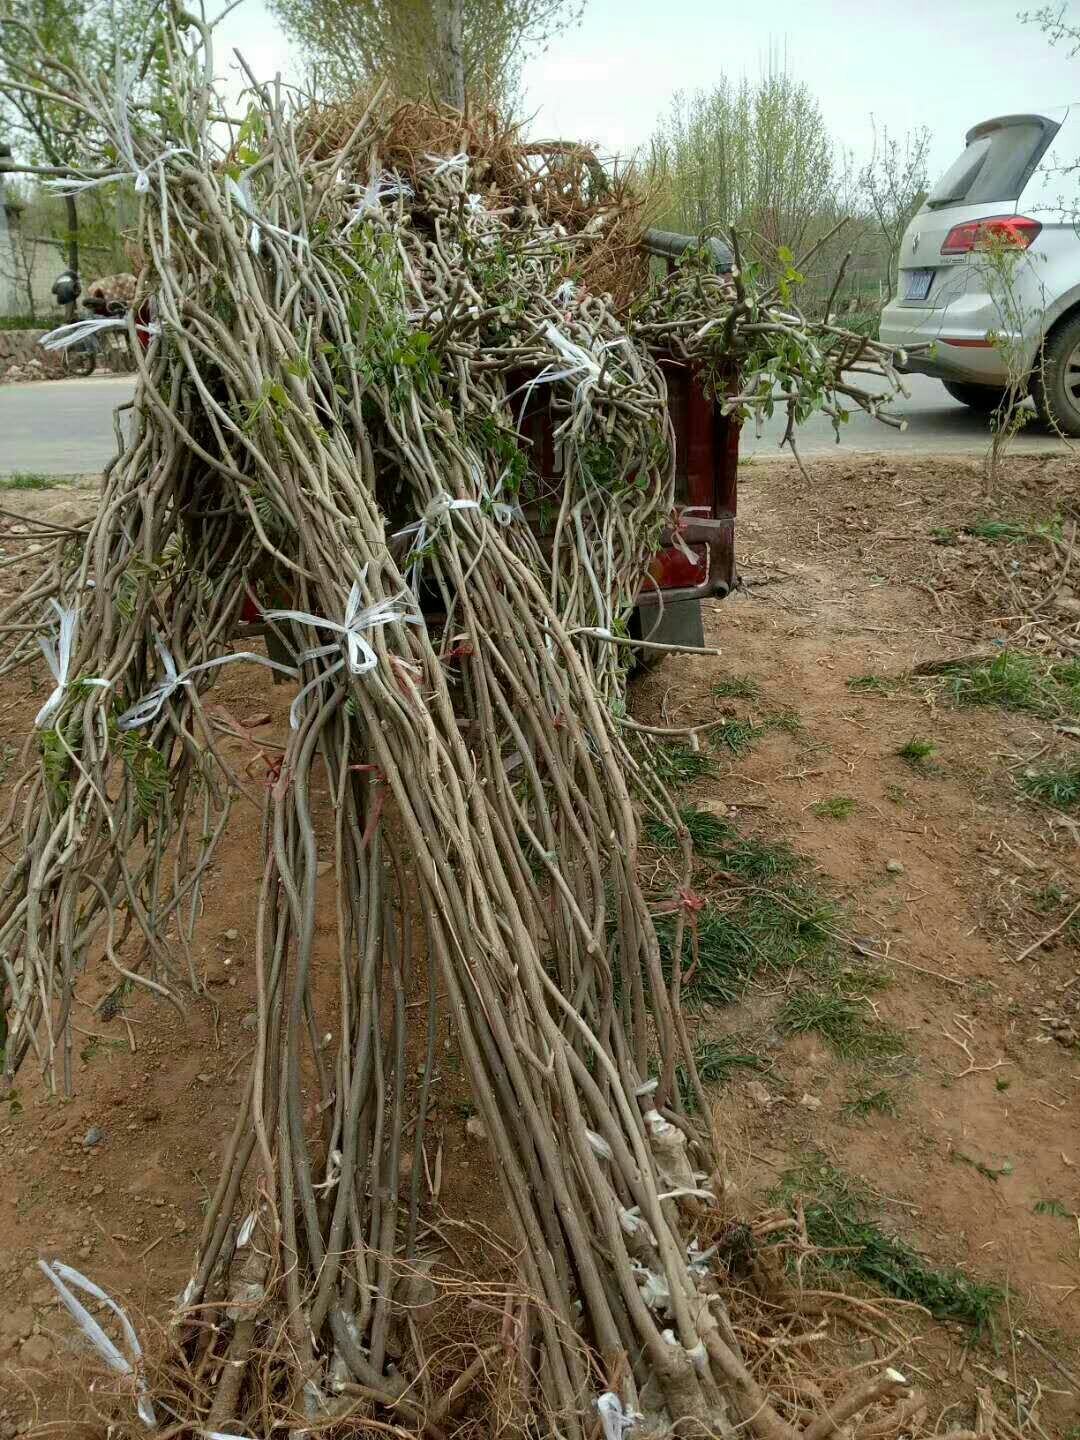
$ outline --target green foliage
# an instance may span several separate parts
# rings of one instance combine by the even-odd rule
[[[901,682],[894,678],[870,673],[865,675],[848,678],[846,684],[848,689],[856,693],[890,694],[896,690]]]
[[[722,853],[727,843],[734,834],[733,827],[709,812],[702,811],[693,805],[679,809],[680,818],[688,831],[693,852],[700,857],[714,857]],[[679,849],[679,839],[675,829],[664,821],[648,819],[643,831],[648,842],[661,849],[674,850]]]
[[[693,806],[680,808],[679,814],[689,833],[694,854],[697,858],[715,862],[719,868],[745,882],[765,880],[792,875],[799,866],[799,859],[783,842],[768,842],[749,837],[740,837],[729,823]],[[645,832],[647,839],[660,849],[677,850],[679,842],[675,830],[664,821],[651,820],[646,823]]]
[[[715,683],[712,687],[712,694],[718,698],[756,699],[759,694],[759,687],[757,682],[748,676],[729,676]]]
[[[1060,1202],[1056,1200],[1038,1200],[1034,1206],[1034,1213],[1053,1216],[1060,1218],[1070,1218],[1071,1212]]]
[[[724,1085],[731,1079],[735,1071],[740,1069],[762,1072],[768,1068],[762,1058],[752,1052],[732,1050],[726,1042],[707,1042],[694,1052],[694,1062],[703,1085]],[[697,1112],[697,1098],[686,1067],[677,1066],[676,1077],[683,1103],[688,1113],[692,1114]]]
[[[1063,539],[1063,524],[1060,516],[1055,516],[1051,522],[1037,522],[1001,521],[989,519],[976,520],[970,525],[964,527],[964,533],[993,542],[1030,542],[1038,539],[1051,538],[1059,541]]]
[[[798,735],[803,729],[802,722],[797,712],[793,710],[774,711],[768,716],[765,728],[781,731],[793,737]]]
[[[953,700],[959,705],[997,705],[1003,708],[1028,712],[1048,718],[1080,714],[1080,662],[1068,661],[1047,665],[1019,652],[1004,650],[991,660],[982,662],[959,662],[947,672]]]
[[[503,427],[495,416],[486,416],[472,424],[481,448],[491,456],[502,479],[502,489],[509,498],[521,495],[525,491],[530,473],[528,454],[519,442],[516,432]]]
[[[897,748],[895,754],[916,768],[934,754],[936,747],[933,742],[912,736],[904,745]]]
[[[37,732],[37,737],[42,756],[42,767],[46,786],[58,809],[66,806],[70,801],[71,786],[69,777],[70,759],[58,732],[54,729],[44,729]]]
[[[932,527],[930,534],[932,543],[943,546],[954,546],[957,542],[957,531],[951,527]]]
[[[152,818],[158,811],[161,803],[169,791],[170,781],[167,764],[160,751],[134,731],[125,731],[118,735],[117,747],[128,776],[134,788],[138,810],[146,818]]]
[[[11,491],[39,491],[68,486],[71,482],[69,476],[57,476],[36,472],[13,472],[12,474],[0,477],[0,490]]]
[[[18,331],[36,329],[52,329],[64,322],[64,315],[62,311],[45,314],[39,312],[35,315],[27,314],[0,315],[0,331]]]
[[[789,998],[778,1017],[777,1028],[784,1035],[818,1033],[842,1059],[896,1057],[904,1052],[904,1043],[898,1032],[876,1020],[860,997],[831,988],[827,990],[806,989],[798,991]]]
[[[743,719],[729,719],[721,722],[711,734],[713,743],[729,750],[733,755],[740,756],[748,752],[755,740],[761,733],[761,728],[754,725],[751,721]]]
[[[381,77],[390,79],[392,93],[404,99],[419,99],[444,98],[439,84],[448,44],[439,34],[436,5],[427,0],[280,0],[271,0],[271,11],[293,43],[317,72],[322,92],[350,97],[370,89]],[[555,0],[538,6],[534,0],[463,0],[461,44],[467,93],[473,103],[509,103],[516,95],[523,59],[544,49],[551,39],[577,23],[584,7],[583,0]]]
[[[739,864],[746,866],[739,877],[745,885],[722,904],[710,902],[696,916],[696,968],[683,994],[689,1004],[727,1006],[739,998],[757,975],[816,967],[829,943],[833,908],[791,876],[784,876],[776,867],[785,865],[787,860],[768,855],[767,847],[740,841],[715,856],[727,873],[738,873]],[[663,916],[656,922],[664,971],[669,977],[676,926],[673,917]],[[688,972],[695,952],[688,933],[684,938],[683,969]],[[774,887],[767,889],[751,883],[762,876],[774,879]]]
[[[1029,769],[1018,776],[1020,787],[1034,798],[1060,809],[1071,809],[1080,799],[1080,764],[1074,763],[1036,769]]]
[[[1001,1175],[1012,1175],[1014,1168],[1012,1162],[1006,1161],[1002,1166],[995,1168],[962,1152],[954,1149],[951,1153],[951,1160],[955,1163],[968,1165],[989,1181],[996,1184]]]
[[[791,289],[794,253],[804,251],[822,217],[831,215],[835,201],[833,149],[816,100],[807,86],[775,64],[756,81],[745,79],[735,85],[723,77],[709,93],[677,94],[651,140],[651,166],[667,202],[658,223],[671,230],[696,235],[714,229],[736,228],[746,239],[750,259],[768,264],[782,284]]]
[[[841,795],[836,795],[814,803],[810,807],[812,813],[820,818],[827,818],[837,820],[843,820],[849,818],[857,808],[855,799],[849,796]]]
[[[716,765],[708,754],[675,743],[665,742],[652,747],[652,758],[657,774],[664,784],[678,786],[700,777],[716,773]]]
[[[875,1089],[856,1092],[841,1106],[841,1113],[851,1119],[865,1119],[874,1114],[883,1114],[894,1117],[897,1113],[897,1105],[894,1091],[886,1087],[880,1087]]]
[[[993,1329],[994,1317],[1005,1297],[997,1285],[978,1281],[956,1267],[934,1266],[903,1240],[884,1231],[873,1218],[871,1200],[865,1189],[819,1156],[784,1173],[771,1199],[792,1211],[797,1198],[801,1198],[810,1243],[834,1253],[817,1255],[813,1263],[823,1271],[844,1274],[863,1280],[885,1294],[924,1306],[936,1319],[956,1321],[973,1327],[976,1338]]]

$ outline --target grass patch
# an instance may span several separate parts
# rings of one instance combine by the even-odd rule
[[[957,531],[951,527],[933,527],[930,531],[931,542],[938,545],[951,546],[957,544]]]
[[[716,774],[716,764],[707,753],[685,746],[661,743],[653,748],[652,759],[658,776],[666,786],[681,786],[697,778]]]
[[[785,710],[770,714],[767,721],[767,728],[779,730],[793,737],[801,733],[804,727],[798,713],[792,710]]]
[[[842,795],[836,795],[814,803],[809,807],[816,817],[838,820],[843,820],[849,818],[856,808],[856,802],[853,797]]]
[[[1026,522],[979,519],[964,528],[965,534],[992,542],[1028,542],[1042,538],[1063,539],[1062,518],[1056,515],[1051,522]]]
[[[952,1163],[960,1163],[968,1165],[985,1178],[995,1184],[1002,1175],[1008,1176],[1013,1173],[1014,1168],[1011,1162],[1007,1161],[1000,1167],[994,1168],[958,1150],[952,1150],[951,1155]]]
[[[1065,661],[1047,666],[1024,654],[1006,650],[989,661],[959,663],[947,672],[953,700],[960,706],[990,705],[1050,717],[1080,714],[1080,661]]]
[[[936,747],[934,743],[914,736],[903,745],[897,748],[894,754],[916,768],[935,753]]]
[[[65,476],[49,475],[37,472],[15,472],[9,475],[0,476],[0,490],[9,491],[37,491],[65,487],[71,483]]]
[[[1071,1218],[1071,1212],[1060,1202],[1056,1200],[1038,1200],[1034,1206],[1034,1213],[1062,1218]]]
[[[856,693],[891,694],[898,688],[900,681],[891,677],[871,673],[859,676],[851,677],[846,681],[847,688]]]
[[[994,1317],[1005,1296],[995,1284],[980,1282],[953,1266],[934,1266],[903,1240],[884,1231],[874,1218],[870,1197],[862,1187],[824,1160],[816,1159],[783,1174],[780,1185],[771,1198],[791,1210],[797,1197],[802,1197],[808,1235],[815,1246],[847,1248],[851,1253],[818,1256],[814,1263],[823,1270],[855,1276],[889,1296],[923,1305],[937,1320],[952,1320],[972,1326],[976,1339],[985,1331],[993,1332]]]
[[[48,330],[61,324],[64,320],[64,311],[58,311],[52,316],[40,315],[33,317],[22,314],[0,314],[0,331]]]
[[[712,743],[727,749],[734,755],[739,756],[746,754],[760,734],[762,730],[747,719],[731,719],[720,722],[715,730],[711,734]]]
[[[859,1091],[850,1096],[841,1107],[841,1114],[850,1119],[866,1119],[875,1114],[882,1114],[895,1117],[898,1112],[895,1092],[884,1086],[876,1089]]]
[[[1080,764],[1044,768],[1040,770],[1029,769],[1019,776],[1020,787],[1033,798],[1060,809],[1069,809],[1074,807],[1080,799]]]
[[[728,1006],[738,1000],[758,974],[798,967],[811,970],[821,963],[830,939],[828,927],[834,916],[833,908],[789,879],[777,890],[751,889],[723,907],[710,903],[696,916],[697,964],[683,994],[688,1005]],[[670,978],[676,921],[665,916],[656,923],[664,973]],[[690,934],[685,937],[682,964],[686,973],[694,960]]]
[[[709,812],[700,810],[695,806],[680,807],[679,815],[689,834],[692,849],[697,856],[714,857],[719,854],[735,834],[732,826]],[[644,829],[645,836],[649,843],[663,850],[678,850],[680,842],[676,829],[665,821],[651,819],[646,822]]]
[[[847,1060],[896,1057],[904,1052],[904,1042],[898,1032],[875,1019],[857,994],[837,989],[823,990],[806,989],[796,992],[786,1002],[777,1020],[777,1029],[784,1035],[818,1033],[840,1058]]]
[[[732,676],[721,680],[712,686],[712,695],[717,698],[756,699],[760,693],[758,683],[748,676]]]
[[[720,862],[725,871],[745,881],[769,880],[793,874],[801,864],[798,858],[783,842],[766,842],[752,838],[738,838],[718,852],[715,858]],[[799,899],[804,900],[807,896],[800,894]]]
[[[767,1070],[768,1066],[757,1054],[730,1049],[728,1045],[720,1042],[708,1042],[694,1052],[694,1061],[703,1085],[723,1085],[730,1081],[734,1072],[740,1069],[762,1072]],[[676,1070],[676,1077],[682,1100],[688,1113],[697,1113],[697,1099],[686,1068],[680,1065]]]

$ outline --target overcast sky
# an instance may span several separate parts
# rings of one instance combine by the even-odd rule
[[[1052,49],[1037,28],[1019,24],[1017,0],[774,0],[760,6],[723,0],[589,0],[583,23],[528,63],[524,76],[533,134],[592,141],[606,152],[627,152],[646,139],[674,91],[711,87],[722,74],[755,76],[768,66],[770,51],[785,58],[788,70],[814,89],[832,137],[864,156],[870,147],[870,114],[898,134],[924,123],[934,132],[931,171],[942,171],[962,149],[964,131],[980,120],[1011,112],[1041,110],[1080,99],[1080,59]],[[239,47],[260,77],[296,74],[296,59],[260,0],[243,0],[222,26],[218,44]],[[1073,0],[1074,17],[1080,22],[1080,0]]]

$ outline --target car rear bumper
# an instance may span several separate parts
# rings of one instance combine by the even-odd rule
[[[1008,368],[1003,347],[990,341],[987,336],[1001,331],[1001,316],[992,298],[985,294],[964,294],[945,307],[917,307],[896,300],[883,310],[880,328],[880,341],[904,351],[906,358],[900,369],[906,372],[920,373],[944,380],[998,386],[1008,383]],[[1010,337],[1009,346],[1017,339],[1021,344],[1025,367],[1029,369],[1037,339],[1019,335]]]

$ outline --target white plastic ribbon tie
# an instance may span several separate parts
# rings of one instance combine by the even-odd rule
[[[56,683],[54,689],[35,717],[34,728],[43,728],[60,707],[69,683],[70,665],[78,628],[78,610],[76,606],[65,608],[60,606],[54,598],[49,601],[57,614],[59,623],[55,639],[38,636],[38,643]],[[89,678],[82,683],[97,687],[108,688],[111,682],[98,678]]]
[[[247,660],[284,673],[296,678],[299,673],[296,668],[273,660],[253,652],[232,652],[197,664],[179,673],[174,659],[159,635],[155,634],[155,643],[166,676],[118,718],[117,723],[120,730],[129,731],[155,721],[165,704],[177,690],[190,685],[194,676],[201,672],[227,664]]]
[[[40,338],[39,343],[43,349],[51,351],[64,350],[83,341],[100,332],[113,329],[126,330],[129,325],[125,317],[94,317],[76,321],[59,326]],[[160,334],[160,326],[156,321],[145,324],[138,324],[135,329],[151,335]]]
[[[347,235],[356,224],[369,214],[381,214],[383,200],[400,198],[409,199],[414,194],[411,186],[395,172],[383,172],[368,181],[356,209],[352,213],[343,230],[343,234]]]
[[[600,1415],[604,1440],[624,1440],[624,1436],[644,1416],[632,1410],[625,1410],[619,1398],[611,1391],[603,1393],[596,1401],[596,1407]]]
[[[413,522],[394,533],[392,538],[399,538],[414,533],[416,537],[406,557],[406,579],[411,589],[415,589],[418,569],[422,559],[422,553],[431,537],[444,518],[455,512],[481,509],[480,501],[473,499],[455,499],[446,492],[440,491],[430,501],[419,520]]]
[[[290,710],[290,724],[293,729],[299,729],[302,702],[308,693],[345,668],[353,675],[359,676],[375,668],[378,662],[377,654],[364,636],[365,631],[394,622],[423,625],[423,618],[414,612],[396,608],[407,592],[383,599],[370,607],[362,607],[362,586],[368,568],[365,564],[359,579],[351,587],[343,622],[337,622],[306,612],[284,610],[264,612],[266,618],[272,620],[289,620],[315,628],[329,630],[343,637],[346,654],[329,668],[304,685],[294,700]],[[300,657],[301,663],[331,655],[340,648],[336,643],[306,650]]]
[[[145,165],[140,165],[133,154],[122,157],[128,162],[126,168],[88,179],[73,177],[52,178],[44,181],[42,185],[60,197],[76,196],[87,190],[119,181],[133,180],[135,193],[146,194],[151,187],[151,171],[158,169],[163,184],[165,164],[172,156],[192,153],[188,147],[170,146]]]
[[[537,386],[580,377],[575,393],[575,403],[581,404],[590,389],[597,386],[603,377],[601,365],[591,353],[568,338],[551,322],[546,322],[542,332],[543,336],[567,363],[560,368],[557,362],[551,363],[507,398],[511,398],[522,389],[525,393],[518,417],[519,428],[530,395]]]
[[[435,167],[432,173],[433,178],[455,171],[467,169],[469,162],[469,155],[465,152],[459,152],[456,154],[446,158],[425,153],[425,159],[432,163]]]
[[[262,233],[272,234],[285,242],[288,247],[295,245],[298,252],[310,248],[307,238],[269,222],[259,213],[250,194],[250,184],[245,173],[239,183],[230,176],[226,176],[226,190],[232,200],[253,225],[247,240],[254,254],[258,255],[261,245]]]
[[[134,1376],[139,1419],[149,1428],[156,1428],[157,1419],[145,1382],[137,1372],[142,1360],[142,1351],[135,1331],[122,1308],[97,1285],[79,1272],[57,1260],[49,1263],[39,1259],[38,1265],[57,1291],[60,1299],[86,1337],[110,1367],[119,1374]],[[69,1284],[107,1305],[120,1322],[131,1358],[124,1355],[70,1289]]]
[[[637,1279],[639,1293],[644,1303],[651,1309],[668,1313],[671,1305],[671,1294],[669,1282],[666,1277],[639,1264],[634,1264],[632,1268]]]
[[[585,1133],[587,1141],[596,1154],[603,1159],[610,1161],[614,1158],[613,1151],[607,1140],[596,1132],[586,1128]]]
[[[561,282],[554,293],[553,299],[556,305],[565,307],[571,304],[576,298],[578,286],[573,279],[567,278]]]

